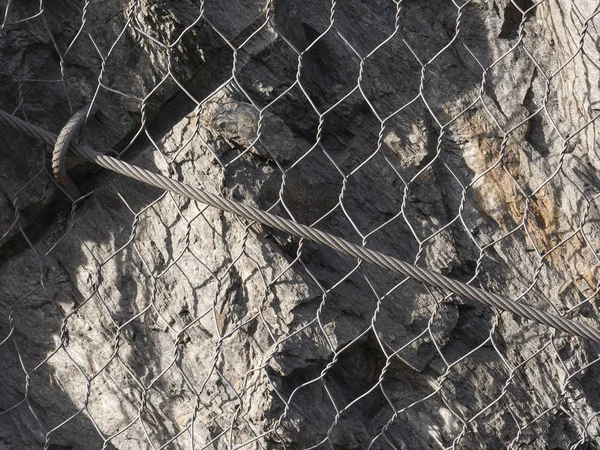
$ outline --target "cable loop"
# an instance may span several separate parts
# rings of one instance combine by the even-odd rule
[[[67,173],[66,162],[66,156],[72,140],[75,135],[85,122],[87,118],[92,116],[98,112],[98,107],[95,105],[87,105],[75,113],[69,120],[62,129],[55,142],[52,157],[52,169],[54,177],[59,185],[71,198],[75,200],[79,198],[80,194],[79,190]]]

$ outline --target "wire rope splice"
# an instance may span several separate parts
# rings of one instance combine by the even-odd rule
[[[75,113],[68,121],[62,129],[56,140],[53,151],[52,158],[52,169],[54,177],[61,188],[74,200],[80,198],[80,191],[68,175],[66,168],[66,156],[72,140],[76,133],[86,121],[87,118],[96,114],[99,110],[98,106],[93,105],[87,105]]]

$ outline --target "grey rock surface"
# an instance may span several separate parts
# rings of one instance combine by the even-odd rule
[[[128,162],[297,221],[497,293],[598,327],[599,167],[596,114],[600,103],[597,5],[590,2],[514,0],[471,1],[459,9],[454,3],[438,0],[427,2],[348,1],[332,4],[314,0],[267,3],[250,0],[197,3],[190,0],[85,2],[46,0],[41,15],[36,1],[0,3],[6,22],[0,34],[0,107],[56,134],[75,110],[94,100],[102,111],[87,123],[78,140],[93,148],[110,149]],[[381,270],[322,247],[107,172],[72,158],[69,173],[87,196],[72,204],[51,179],[48,148],[5,126],[0,127],[0,449],[279,448],[385,449],[474,448],[600,448],[598,346]]]

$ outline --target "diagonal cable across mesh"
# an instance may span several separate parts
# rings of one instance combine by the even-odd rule
[[[57,8],[50,2],[0,2],[2,43],[8,43],[8,94],[2,108],[48,129],[59,129],[81,104],[100,104],[104,114],[93,120],[83,138],[109,148],[149,147],[164,190],[157,199],[128,177],[117,177],[55,216],[49,234],[40,241],[32,209],[42,185],[61,190],[41,161],[39,145],[25,148],[32,168],[23,183],[2,188],[14,213],[0,238],[25,251],[13,268],[0,265],[3,281],[19,278],[22,286],[0,301],[0,361],[7,361],[8,386],[0,396],[0,429],[38,429],[44,448],[79,446],[83,440],[101,438],[98,447],[128,448],[133,438],[152,448],[347,448],[560,447],[574,449],[597,440],[599,421],[592,381],[597,377],[596,345],[581,345],[570,336],[468,301],[390,270],[381,271],[327,247],[308,242],[317,227],[338,236],[349,234],[366,247],[401,255],[414,266],[481,286],[510,298],[509,304],[534,304],[558,318],[597,320],[598,183],[591,170],[597,120],[595,89],[577,84],[595,77],[598,8],[588,3],[513,0],[433,2],[431,8],[407,1],[197,2],[89,2]],[[266,235],[253,235],[243,215],[266,212],[310,225],[300,243],[280,231],[277,218]],[[49,52],[41,65],[24,50],[28,65],[19,63],[20,43],[32,38]],[[220,193],[211,209],[186,198],[199,185]],[[230,206],[234,217],[221,214],[222,198],[243,198]],[[174,126],[170,116],[174,103],[181,122]],[[128,173],[155,178],[132,166]],[[90,232],[88,220],[104,224]],[[64,264],[71,283],[62,283]],[[103,206],[115,220],[105,222]]]
[[[448,290],[457,295],[495,307],[558,329],[600,343],[600,331],[586,325],[563,317],[550,314],[522,303],[518,303],[494,294],[413,265],[364,247],[359,246],[333,235],[231,200],[182,183],[76,144],[71,144],[74,151],[81,157],[100,166],[137,180],[189,198],[260,223],[327,246],[351,256],[364,260],[372,264],[395,271],[401,274],[438,288]],[[50,145],[55,145],[56,136],[6,113],[0,110],[0,118],[4,123],[20,130]]]

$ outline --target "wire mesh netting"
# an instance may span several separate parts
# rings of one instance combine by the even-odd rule
[[[600,181],[598,152],[600,4],[589,1],[316,1],[25,1],[0,0],[0,109],[58,135],[63,129],[81,145],[185,183],[318,229],[526,305],[598,328]],[[0,448],[88,449],[323,448],[339,449],[486,448],[600,448],[599,344],[484,305],[292,235],[108,171],[69,155],[63,175],[55,178],[51,164],[53,149],[19,130],[0,125]],[[88,114],[79,131],[66,123],[81,107]]]

